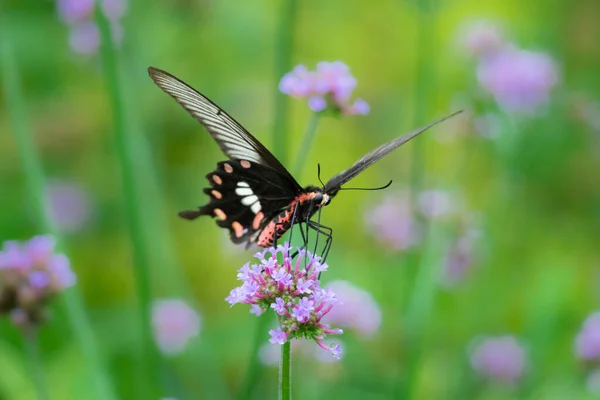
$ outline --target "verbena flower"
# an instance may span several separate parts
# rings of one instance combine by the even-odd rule
[[[377,303],[370,293],[346,281],[335,281],[328,284],[327,288],[334,291],[337,295],[339,302],[327,315],[324,319],[326,322],[352,329],[364,336],[370,336],[376,333],[381,324],[381,311]]]
[[[420,226],[412,211],[408,193],[402,192],[395,194],[385,196],[379,204],[374,204],[368,208],[364,216],[365,224],[368,230],[382,246],[393,251],[402,251],[407,250],[419,244],[422,238]]]
[[[32,327],[42,322],[45,318],[44,306],[54,295],[75,284],[76,278],[70,267],[69,261],[66,255],[54,253],[55,243],[53,236],[37,236],[26,242],[8,241],[4,242],[2,251],[0,251],[0,313],[10,314],[13,323],[23,328]]]
[[[455,239],[446,255],[445,261],[443,267],[441,279],[441,284],[447,288],[451,288],[462,282],[472,268],[475,261],[476,253],[475,249],[478,238],[482,235],[481,230],[471,226],[467,228],[465,232]]]
[[[72,50],[76,53],[84,55],[91,55],[98,51],[100,43],[100,36],[98,27],[94,21],[94,8],[95,4],[94,0],[57,0],[56,5],[59,16],[69,27],[70,31],[69,36],[69,44]],[[123,34],[120,21],[126,11],[127,5],[126,0],[102,0],[100,4],[102,12],[109,20],[113,41],[118,44],[122,41]]]
[[[83,228],[90,219],[92,215],[92,208],[90,198],[87,192],[77,183],[65,180],[53,180],[48,183],[44,194],[45,206],[48,214],[57,228],[63,232],[76,232]]]
[[[558,83],[558,69],[554,61],[548,54],[520,49],[510,46],[506,46],[501,50],[483,57],[479,61],[477,69],[477,78],[481,87],[491,94],[502,109],[511,113],[531,114],[548,102],[552,88]]]
[[[526,354],[525,350],[515,337],[507,335],[505,336],[489,337],[478,341],[471,351],[470,358],[471,365],[476,372],[485,377],[493,380],[508,384],[516,384],[519,379],[523,376],[526,366]]]
[[[152,322],[155,340],[159,348],[163,353],[171,355],[177,354],[183,350],[191,339],[199,335],[201,324],[201,318],[197,311],[188,305],[185,301],[178,299],[158,299],[153,302],[152,311]]]
[[[472,56],[482,56],[496,52],[506,45],[504,34],[501,28],[495,22],[484,20],[479,20],[466,23],[460,30],[459,40],[462,47]]]
[[[293,97],[307,99],[309,108],[315,112],[319,112],[329,109],[348,115],[360,114],[365,115],[370,111],[369,105],[363,99],[357,99],[351,104],[350,97],[357,84],[357,80],[352,76],[347,65],[340,61],[328,62],[323,61],[318,63],[315,71],[310,71],[303,65],[298,65],[290,72],[284,75],[279,84],[280,91]]]
[[[292,339],[314,339],[319,347],[331,352],[335,358],[341,358],[342,349],[340,345],[327,346],[323,340],[327,334],[342,334],[342,329],[333,329],[321,319],[328,314],[337,301],[336,295],[330,290],[321,288],[318,278],[321,273],[327,270],[328,265],[321,262],[321,258],[303,249],[299,249],[295,261],[289,256],[292,249],[287,242],[283,245],[266,249],[254,255],[260,262],[252,264],[248,263],[238,270],[238,280],[242,281],[242,285],[233,289],[226,299],[232,306],[237,303],[252,305],[250,312],[257,316],[272,308],[279,317],[280,326],[276,329],[269,330],[271,344],[283,344]]]
[[[600,360],[600,311],[596,311],[588,316],[585,320],[581,329],[577,335],[575,341],[575,345],[577,356],[582,359],[587,361]]]
[[[425,190],[419,193],[418,198],[418,205],[420,213],[426,218],[431,219],[439,218],[447,216],[457,212],[459,208],[459,202],[453,194],[445,190],[437,189],[432,189],[428,190]]]

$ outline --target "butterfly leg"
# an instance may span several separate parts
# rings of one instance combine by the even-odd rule
[[[326,238],[325,246],[321,255],[323,262],[325,262],[331,247],[333,237],[332,232],[332,228],[319,224],[313,221],[309,221],[308,227],[315,231],[320,235],[324,235]]]

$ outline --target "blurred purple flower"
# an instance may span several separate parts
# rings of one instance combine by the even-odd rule
[[[481,58],[477,70],[477,77],[480,85],[494,97],[499,106],[507,112],[520,113],[532,113],[549,100],[550,91],[558,83],[558,73],[556,64],[547,54],[519,49],[508,46],[499,51]]]
[[[65,232],[75,232],[80,230],[90,220],[92,213],[89,195],[77,184],[66,181],[50,181],[45,192],[45,206],[50,217],[59,230]]]
[[[476,21],[471,21],[463,26],[460,31],[459,39],[463,48],[472,56],[484,56],[498,51],[506,45],[504,34],[498,25],[490,21],[484,20],[480,20]]]
[[[94,0],[57,0],[56,4],[59,15],[64,22],[70,24],[81,22],[91,17],[94,7]]]
[[[464,280],[466,275],[473,266],[475,255],[475,245],[477,240],[481,235],[481,231],[471,227],[453,243],[449,251],[446,256],[444,267],[442,271],[441,282],[443,286],[450,288],[455,286]]]
[[[94,0],[57,0],[57,9],[61,18],[69,27],[69,47],[76,53],[84,55],[89,55],[94,54],[98,51],[100,43],[100,35],[99,30],[93,19],[94,4]],[[110,23],[111,32],[114,43],[118,44],[122,41],[123,35],[123,29],[119,21],[125,13],[127,5],[126,0],[102,0],[101,4],[101,8]]]
[[[440,218],[455,213],[458,209],[458,203],[455,197],[447,191],[439,189],[423,190],[418,196],[418,204],[421,214],[428,219]]]
[[[584,360],[600,360],[600,311],[596,311],[586,318],[580,331],[577,335],[575,342],[576,352],[579,357]]]
[[[400,250],[406,250],[418,244],[421,239],[420,226],[413,216],[407,192],[395,195],[387,195],[380,204],[370,207],[365,216],[365,222],[369,230],[374,236],[383,246],[395,251]]]
[[[55,253],[55,240],[50,236],[36,236],[27,242],[21,243],[14,241],[4,242],[2,251],[0,251],[0,313],[9,313],[13,321],[23,328],[27,328],[40,323],[44,320],[44,307],[47,301],[54,295],[75,284],[77,278],[70,267],[70,262],[65,255]]]
[[[72,26],[69,35],[69,44],[72,50],[76,53],[84,55],[88,55],[96,53],[99,49],[100,41],[99,31],[97,26],[95,23],[88,21],[84,21]]]
[[[201,318],[199,314],[183,300],[177,299],[161,299],[154,301],[152,312],[152,321],[154,332],[155,341],[162,352],[169,355],[173,355],[182,351],[186,346],[189,340],[199,335],[201,324]]]
[[[326,346],[323,341],[326,335],[341,334],[343,330],[330,328],[328,324],[322,322],[323,317],[329,313],[337,301],[335,294],[329,290],[320,288],[318,278],[321,272],[326,271],[328,267],[320,258],[303,249],[298,249],[298,254],[295,262],[290,256],[291,248],[287,242],[275,248],[267,248],[254,255],[261,262],[252,265],[248,263],[238,270],[238,280],[243,281],[242,285],[233,289],[225,300],[232,305],[239,303],[247,304],[266,310],[272,308],[279,316],[280,327],[269,331],[271,337],[269,341],[274,344],[282,344],[294,338],[315,340],[318,346],[331,352],[335,358],[341,357],[341,348],[337,346]]]
[[[523,376],[526,366],[526,353],[523,347],[514,336],[505,336],[489,337],[478,341],[472,350],[470,356],[470,360],[472,368],[481,375],[487,378],[508,384],[516,384],[519,379]]]
[[[360,114],[365,115],[370,111],[368,104],[363,99],[357,99],[352,105],[349,100],[357,84],[357,80],[352,76],[347,65],[340,61],[332,62],[319,62],[315,71],[310,71],[303,65],[296,66],[293,70],[282,77],[279,86],[280,91],[293,97],[300,98],[307,98],[309,107],[312,111],[319,112],[325,110],[330,107],[346,115]]]
[[[326,322],[355,330],[360,334],[366,336],[370,336],[376,333],[381,324],[381,312],[378,305],[369,292],[359,288],[345,281],[335,281],[328,284],[327,288],[335,292],[339,301],[335,308],[330,311],[324,319]]]
[[[127,2],[124,0],[102,0],[101,6],[103,12],[107,18],[111,21],[115,22],[120,20],[124,15],[126,11],[127,6]]]

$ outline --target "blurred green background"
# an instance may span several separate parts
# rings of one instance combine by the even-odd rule
[[[444,1],[155,1],[130,0],[113,31],[115,43],[96,52],[93,29],[77,34],[53,1],[7,0],[0,3],[3,72],[0,103],[0,240],[23,240],[48,231],[35,208],[43,204],[78,277],[77,287],[51,303],[52,318],[39,329],[41,367],[51,398],[275,398],[278,368],[254,359],[258,345],[265,344],[276,319],[266,313],[263,324],[241,304],[232,308],[223,300],[237,283],[236,272],[254,253],[230,244],[226,233],[206,217],[192,223],[179,219],[176,212],[206,203],[204,176],[224,157],[204,129],[151,83],[145,68],[152,65],[175,74],[222,106],[289,166],[293,164],[310,112],[305,101],[286,97],[277,88],[282,75],[301,63],[312,69],[319,60],[343,60],[359,82],[355,94],[372,106],[369,115],[321,119],[304,169],[296,178],[302,184],[317,184],[317,162],[326,180],[376,146],[459,108],[467,111],[407,144],[356,178],[349,186],[379,186],[393,178],[394,185],[382,192],[342,191],[322,213],[322,222],[334,229],[334,240],[323,282],[344,280],[368,292],[381,310],[381,324],[369,336],[349,327],[339,339],[344,344],[344,359],[335,363],[294,351],[293,384],[296,398],[354,398],[493,399],[514,398],[567,399],[594,398],[593,363],[580,361],[574,343],[586,317],[598,308],[600,288],[600,131],[598,94],[600,89],[599,2],[591,0],[573,2],[448,0]],[[477,78],[486,61],[471,27],[483,20],[482,47],[497,25],[506,44],[551,57],[557,77],[536,111],[508,110]],[[177,355],[163,354],[148,344],[147,313],[153,299],[182,298],[201,315],[200,330]],[[20,331],[5,317],[0,322],[0,399],[36,399],[35,385]],[[479,337],[513,335],[524,348],[523,370],[512,383],[501,382],[473,367],[472,347]],[[34,198],[18,137],[30,133],[43,166],[45,196]],[[409,221],[418,229],[415,240],[392,245],[383,233]],[[431,189],[449,207],[427,217],[426,194]],[[384,207],[409,206],[396,220],[376,217],[372,214]],[[105,37],[112,35],[103,15],[87,15],[90,23],[99,22]],[[535,81],[541,72],[534,66],[524,80]],[[518,86],[510,76],[498,84]],[[544,86],[524,83],[524,92]]]

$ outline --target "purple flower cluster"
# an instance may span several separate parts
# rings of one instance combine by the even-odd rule
[[[332,62],[319,62],[315,71],[310,71],[303,65],[298,65],[290,72],[284,75],[279,84],[280,91],[296,98],[307,98],[309,108],[316,112],[320,112],[330,108],[345,115],[368,114],[370,110],[369,106],[363,99],[356,99],[354,103],[350,103],[350,98],[357,84],[357,80],[351,75],[348,66],[339,60]]]
[[[185,301],[178,299],[162,299],[154,301],[152,308],[152,322],[155,340],[159,348],[163,353],[171,355],[177,354],[183,350],[191,339],[199,335],[202,320],[199,314],[190,306]]]
[[[515,337],[507,335],[508,336],[489,337],[478,341],[471,352],[470,358],[472,368],[484,377],[504,383],[514,385],[523,376],[526,367],[527,359],[525,350]]]
[[[234,288],[226,299],[231,305],[240,303],[252,305],[250,312],[258,316],[270,308],[279,315],[280,327],[269,331],[271,337],[269,341],[273,344],[283,344],[292,339],[314,339],[319,347],[331,352],[335,358],[341,358],[342,349],[340,345],[327,346],[323,340],[327,334],[342,334],[342,329],[331,329],[329,325],[322,322],[322,318],[329,312],[337,301],[336,295],[331,291],[320,287],[319,274],[329,268],[327,264],[321,262],[321,258],[303,249],[299,249],[295,262],[290,256],[291,248],[287,242],[275,248],[268,248],[254,255],[261,262],[254,264],[246,263],[238,272],[238,280],[244,282],[241,286]]]
[[[48,182],[44,195],[45,205],[47,211],[54,224],[61,232],[70,233],[74,233],[83,229],[92,217],[93,211],[90,197],[83,187],[75,182],[64,180],[53,180]]]
[[[588,361],[596,361],[600,360],[600,311],[597,311],[588,316],[584,322],[582,327],[575,340],[575,344],[577,356],[582,359]]]
[[[335,291],[339,300],[338,304],[331,311],[325,318],[326,322],[349,328],[364,336],[372,336],[377,332],[381,324],[382,315],[379,306],[370,293],[346,281],[334,281],[327,285],[327,288]]]
[[[54,253],[55,241],[51,236],[36,236],[27,242],[21,243],[14,241],[4,242],[3,248],[0,252],[0,312],[9,314],[15,324],[24,328],[40,323],[44,320],[44,305],[52,296],[75,284],[76,278],[70,267],[69,259],[65,255]]]
[[[521,49],[506,40],[498,28],[489,23],[479,23],[472,26],[470,31],[464,35],[465,46],[478,58],[477,73],[477,78],[480,85],[485,91],[492,95],[500,108],[509,113],[533,114],[549,100],[551,90],[558,84],[558,67],[552,58],[545,53]]]
[[[86,55],[97,53],[100,43],[100,37],[98,27],[93,21],[93,16],[95,0],[57,0],[56,4],[58,13],[63,22],[70,27],[69,42],[71,49],[76,53]],[[102,11],[109,21],[111,26],[113,39],[117,44],[122,40],[123,32],[120,20],[126,12],[126,0],[102,0],[100,4]]]
[[[394,251],[402,251],[407,250],[419,244],[422,238],[422,230],[417,217],[414,213],[410,203],[410,197],[408,191],[385,196],[380,204],[370,207],[365,214],[365,224],[374,237],[384,246]],[[460,200],[452,193],[439,189],[423,190],[418,196],[417,210],[422,217],[430,220],[443,218],[453,215],[457,215],[460,209]]]

